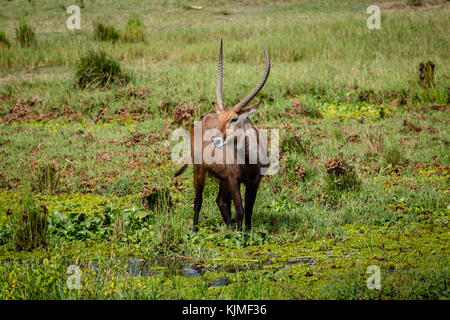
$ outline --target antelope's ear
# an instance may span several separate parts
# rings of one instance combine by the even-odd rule
[[[239,120],[244,120],[248,118],[251,115],[256,112],[258,107],[259,107],[259,102],[255,104],[254,104],[247,108],[243,109],[239,112]]]
[[[221,110],[218,104],[214,102],[212,102],[213,109],[215,110],[218,115],[221,111]]]
[[[256,112],[256,111],[258,108],[260,104],[260,102],[256,103],[246,108],[241,109],[238,114],[241,115],[243,115],[250,112],[252,113]]]

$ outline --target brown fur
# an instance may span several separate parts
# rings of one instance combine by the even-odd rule
[[[259,158],[257,164],[248,164],[248,139],[246,139],[245,158],[247,163],[243,164],[237,164],[236,155],[237,151],[235,149],[235,159],[234,164],[205,164],[207,163],[194,164],[194,185],[195,189],[194,214],[194,231],[198,230],[197,225],[202,203],[202,197],[206,174],[210,174],[219,180],[220,187],[216,202],[226,224],[230,225],[234,222],[231,215],[231,202],[232,200],[235,208],[235,215],[239,231],[242,231],[242,225],[245,214],[245,221],[246,229],[250,230],[252,212],[258,188],[262,177],[260,171],[262,165]],[[218,128],[224,135],[226,129],[231,127],[228,123],[229,119],[256,108],[260,104],[256,104],[248,108],[244,109],[238,113],[230,109],[223,110],[218,113],[211,113],[206,115],[201,119],[202,123],[202,136],[205,131],[212,128]],[[259,134],[258,128],[248,119],[243,121],[244,130],[253,129]],[[245,197],[245,208],[241,197],[240,188],[241,182],[246,186]],[[191,131],[191,149],[192,159],[194,159],[194,128]],[[203,149],[207,147],[212,142],[208,141],[203,141],[201,150],[197,151],[203,153]],[[185,168],[185,166],[179,170],[179,175]],[[226,154],[228,146],[224,150],[224,156]],[[258,135],[258,146],[260,144]],[[263,150],[267,155],[267,150]]]

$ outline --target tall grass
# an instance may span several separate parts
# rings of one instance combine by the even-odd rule
[[[408,89],[417,90],[417,67],[420,62],[431,60],[436,64],[436,89],[445,87],[450,57],[446,54],[447,32],[450,26],[445,10],[419,10],[407,8],[402,10],[384,10],[381,30],[369,30],[366,26],[367,15],[363,9],[366,1],[351,1],[352,6],[342,2],[335,3],[306,1],[301,3],[288,1],[282,3],[262,5],[259,11],[251,10],[251,6],[244,6],[240,15],[232,15],[232,22],[224,22],[216,18],[211,18],[205,10],[184,10],[173,3],[148,5],[139,12],[140,19],[146,22],[145,34],[152,41],[131,46],[120,42],[101,44],[108,50],[114,50],[115,56],[126,58],[127,63],[138,69],[150,62],[157,65],[157,72],[163,72],[167,65],[183,65],[186,74],[196,71],[196,79],[208,78],[216,63],[218,40],[224,38],[224,55],[227,73],[223,92],[234,92],[238,95],[246,94],[259,79],[258,66],[265,62],[258,40],[263,40],[273,60],[272,83],[264,89],[266,93],[276,97],[282,94],[329,94],[338,91],[346,92],[354,88],[379,91]],[[47,41],[40,43],[43,47],[32,53],[21,50],[0,55],[0,69],[22,70],[34,66],[73,66],[86,46],[99,44],[86,36],[88,32],[83,30],[79,37],[69,37],[69,33],[50,33],[60,27],[56,22],[48,25]],[[125,27],[124,39],[141,39],[142,25],[132,17],[129,26]],[[100,39],[119,39],[118,32],[103,26],[97,30]],[[98,5],[97,12],[115,16],[118,8]],[[37,13],[29,17],[35,24],[46,19],[46,12],[38,9]],[[132,11],[139,7],[136,1],[124,3],[122,8]],[[220,6],[224,9],[233,8],[233,3],[226,1]],[[243,74],[248,75],[240,86],[235,86]],[[270,19],[260,13],[265,10],[270,10]],[[117,25],[126,25],[126,21],[117,18]],[[180,83],[187,83],[186,75],[182,75]],[[99,17],[88,17],[96,22]],[[196,65],[201,66],[200,71],[194,69]],[[159,10],[156,16],[152,10]],[[8,26],[0,22],[0,27]]]
[[[103,41],[113,41],[113,42],[119,39],[120,35],[118,31],[112,26],[107,26],[100,22],[96,22],[94,25],[94,37],[96,40]]]
[[[81,88],[90,88],[105,87],[114,84],[118,84],[123,85],[130,81],[130,76],[123,71],[118,61],[113,57],[109,55],[103,50],[96,51],[90,50],[83,56],[80,59],[76,66],[75,76],[77,86]]]
[[[34,28],[27,23],[25,19],[21,19],[18,23],[15,30],[16,32],[16,41],[23,47],[28,47],[37,43]]]
[[[140,42],[145,40],[144,27],[144,26],[140,19],[138,15],[132,15],[129,19],[126,26],[122,36],[122,40],[126,42]]]
[[[13,231],[13,240],[15,249],[19,251],[26,250],[32,250],[41,246],[47,246],[48,242],[47,210],[46,206],[37,206],[31,196],[27,195],[23,199],[19,210],[11,210],[8,219],[8,223],[11,227]]]
[[[60,174],[58,171],[58,169],[54,163],[50,163],[41,166],[38,172],[33,185],[34,191],[53,194],[59,190],[60,184]]]
[[[11,45],[11,43],[9,39],[8,39],[3,31],[0,31],[0,49],[3,46],[10,47]]]

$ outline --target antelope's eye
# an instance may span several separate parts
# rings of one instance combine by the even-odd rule
[[[229,122],[232,123],[237,121],[239,119],[236,117],[232,117],[234,118],[231,118]]]

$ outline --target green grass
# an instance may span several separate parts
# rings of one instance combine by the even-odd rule
[[[12,230],[12,234],[11,241],[14,245],[15,250],[20,251],[26,250],[30,251],[39,247],[46,247],[48,243],[47,209],[44,205],[38,206],[36,205],[30,195],[25,195],[23,199],[21,200],[19,209],[10,210],[6,213],[8,217],[8,224]]]
[[[110,86],[114,84],[123,85],[130,81],[130,76],[123,71],[118,61],[104,51],[98,51],[90,50],[83,56],[80,59],[76,66],[75,76],[76,80],[76,85],[81,88],[94,88]]]
[[[11,43],[9,39],[8,39],[3,31],[0,31],[0,46],[4,46],[9,47],[11,46]]]
[[[15,30],[16,34],[16,41],[23,47],[28,47],[34,44],[36,44],[36,38],[34,28],[27,23],[25,19],[20,19],[17,26]]]
[[[125,28],[124,32],[122,36],[122,40],[126,42],[140,42],[145,40],[145,37],[144,26],[138,15],[134,15],[129,18],[129,19]]]
[[[107,26],[100,22],[96,22],[94,25],[94,37],[96,40],[103,41],[117,41],[120,37],[120,35],[118,31],[112,26]]]
[[[65,29],[66,14],[58,0],[40,4],[20,0],[3,3],[0,24],[4,39],[14,39],[17,22],[25,16],[39,43],[29,47],[13,42],[0,48],[0,299],[423,299],[448,299],[449,129],[449,102],[448,3],[429,0],[430,6],[407,6],[407,1],[382,2],[382,30],[366,29],[368,1],[249,1],[195,2],[203,9],[193,10],[190,3],[179,1],[80,2],[82,30]],[[254,207],[252,232],[241,234],[224,225],[216,204],[217,182],[207,179],[198,233],[191,233],[194,193],[191,167],[174,181],[173,174],[180,168],[171,162],[171,132],[180,126],[173,123],[174,109],[181,101],[194,106],[196,119],[213,109],[219,39],[224,38],[224,103],[229,107],[252,90],[263,72],[264,56],[259,43],[262,39],[270,54],[272,67],[268,82],[256,99],[263,103],[252,119],[256,124],[280,129],[280,169],[277,175],[263,178]],[[21,224],[12,222],[7,212],[24,212],[20,200],[29,192],[37,209],[42,203],[47,209],[47,246],[28,251],[17,250],[13,234]],[[91,26],[97,21],[121,31],[121,41],[96,41]],[[434,87],[422,88],[418,82],[419,63],[431,60],[436,65]],[[67,289],[67,267],[74,262],[83,270],[82,290]],[[144,261],[155,275],[148,277],[129,276],[129,257]],[[382,275],[382,290],[367,289],[367,266],[379,265]],[[208,270],[202,277],[182,277],[182,268],[197,262]],[[208,280],[226,276],[232,283],[219,288],[208,286]],[[340,170],[330,170],[330,159],[343,160]],[[292,263],[289,259],[311,261],[315,263]]]

